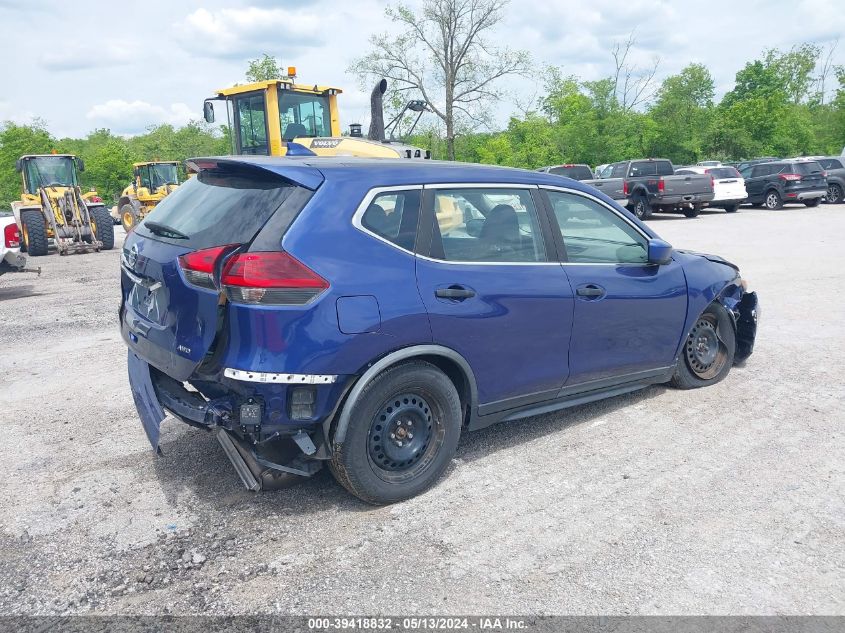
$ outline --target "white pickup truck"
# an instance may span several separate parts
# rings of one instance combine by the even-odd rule
[[[20,251],[20,233],[14,217],[11,212],[0,211],[0,275],[9,272],[18,272],[26,270],[26,257]]]

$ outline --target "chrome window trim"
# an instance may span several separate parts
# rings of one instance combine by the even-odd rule
[[[404,253],[414,256],[414,252],[404,248],[384,237],[379,235],[367,228],[362,224],[362,219],[364,214],[374,199],[379,195],[385,193],[418,190],[423,190],[422,184],[413,184],[411,185],[403,185],[380,187],[373,188],[368,190],[352,217],[352,223],[355,228],[364,233]],[[422,206],[422,198],[420,202]]]

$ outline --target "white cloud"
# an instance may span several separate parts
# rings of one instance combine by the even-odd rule
[[[29,124],[38,117],[34,112],[26,110],[19,110],[13,107],[12,104],[6,101],[0,101],[0,124],[7,121],[20,125],[25,124]]]
[[[70,71],[123,65],[133,62],[136,58],[137,49],[132,42],[125,40],[119,44],[114,41],[77,39],[72,41],[69,45],[45,50],[39,57],[39,64],[48,71]]]
[[[167,108],[140,100],[128,102],[120,99],[113,99],[101,104],[94,105],[85,116],[97,127],[106,127],[119,134],[134,134],[143,132],[149,125],[170,124],[177,127],[199,118],[199,114],[184,103],[174,103]]]
[[[265,52],[272,54],[289,54],[292,50],[316,46],[322,44],[320,16],[304,10],[291,11],[279,8],[269,9],[250,7],[242,9],[223,9],[212,11],[201,8],[186,16],[175,28],[183,47],[196,54],[211,57],[243,57],[255,56]]]

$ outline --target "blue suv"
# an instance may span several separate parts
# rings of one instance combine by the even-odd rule
[[[318,471],[325,463],[348,491],[370,503],[390,503],[416,495],[433,484],[448,465],[463,432],[661,384],[690,388],[714,384],[753,351],[758,304],[733,265],[718,257],[675,250],[608,197],[579,182],[549,174],[479,165],[360,159],[229,157],[192,160],[198,175],[169,196],[126,239],[122,255],[120,318],[134,400],[148,438],[156,449],[165,411],[189,424],[214,431],[247,487],[257,489]]]

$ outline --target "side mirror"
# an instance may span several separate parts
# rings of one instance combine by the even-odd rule
[[[670,244],[660,239],[650,239],[648,242],[648,263],[653,264],[662,265],[670,263],[672,258],[673,248]]]
[[[205,100],[203,106],[204,119],[208,123],[213,123],[215,119],[213,105],[211,101]]]
[[[15,168],[16,172],[21,173],[23,168],[23,163],[21,159],[17,159],[15,163]]]
[[[84,162],[82,159],[77,157],[76,160],[75,158],[76,162],[77,169],[80,173],[85,171],[85,167]]]

